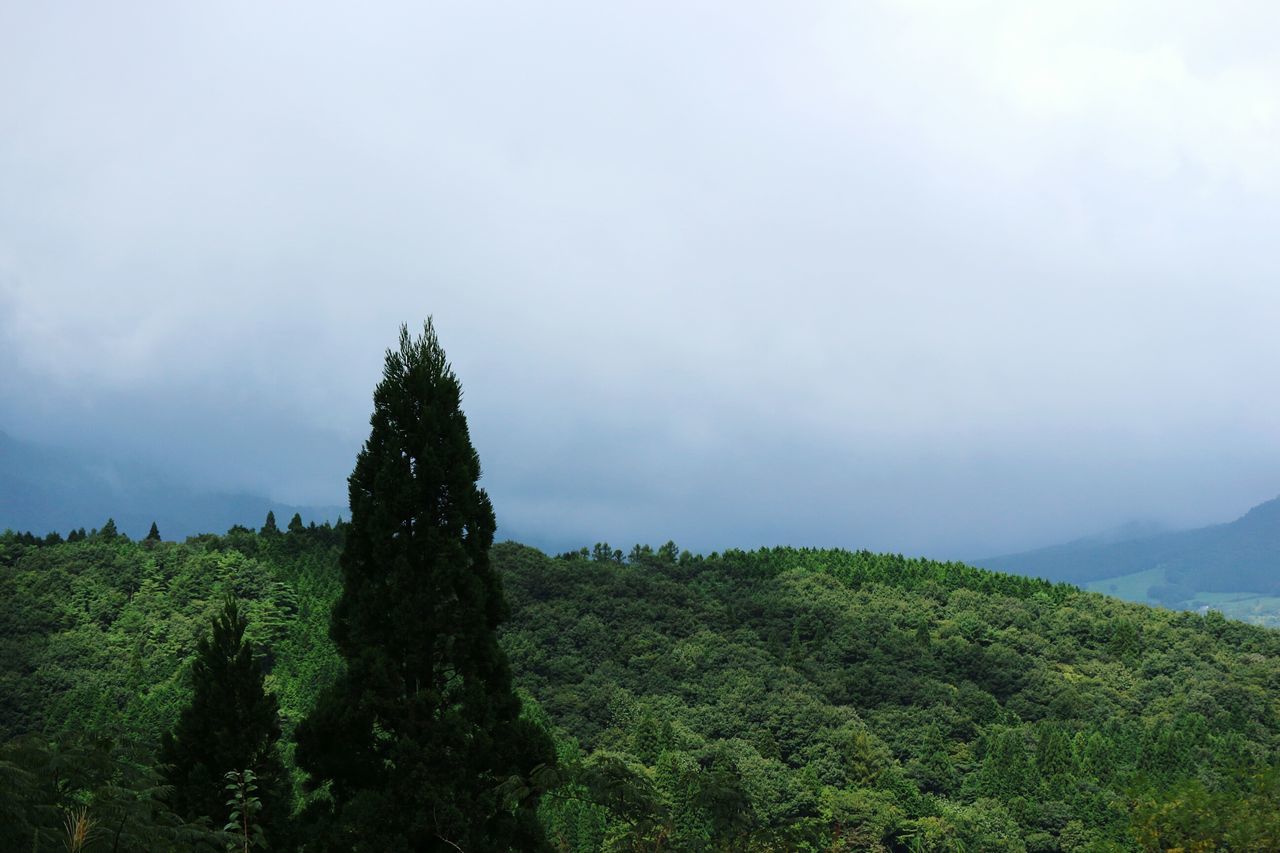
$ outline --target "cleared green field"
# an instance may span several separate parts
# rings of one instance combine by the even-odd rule
[[[1180,605],[1186,609],[1198,610],[1206,607],[1219,612],[1229,618],[1253,624],[1280,628],[1280,597],[1259,595],[1251,592],[1208,592],[1198,591]],[[1167,583],[1164,569],[1157,568],[1141,572],[1094,581],[1083,585],[1085,589],[1130,601],[1158,606],[1169,606],[1150,596],[1147,590]]]
[[[1083,585],[1085,589],[1113,596],[1130,601],[1148,604],[1160,604],[1146,593],[1150,587],[1166,583],[1164,570],[1158,568],[1131,574],[1090,582]]]
[[[1250,593],[1197,593],[1195,601],[1221,612],[1227,617],[1249,623],[1273,627],[1280,627],[1280,597],[1272,596],[1260,596]]]

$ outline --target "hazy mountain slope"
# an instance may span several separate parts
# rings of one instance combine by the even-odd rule
[[[154,520],[166,538],[180,538],[210,529],[225,530],[234,525],[260,526],[268,511],[274,511],[283,526],[296,511],[307,521],[333,520],[347,511],[340,507],[297,507],[276,502],[259,495],[203,492],[168,482],[160,475],[140,465],[92,457],[19,440],[0,432],[0,528],[38,533],[100,526],[111,516],[120,530],[134,537],[144,536]]]
[[[1086,539],[1033,551],[978,560],[974,563],[985,568],[1049,578],[1054,580],[1081,583],[1161,569],[1167,582],[1194,590],[1217,592],[1242,591],[1269,593],[1280,591],[1280,497],[1259,505],[1234,522],[1191,530],[1167,533],[1112,543]]]

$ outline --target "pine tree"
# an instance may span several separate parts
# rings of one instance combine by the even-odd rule
[[[144,541],[153,541],[157,542],[161,541],[161,536],[157,525],[154,520]]]
[[[272,847],[282,846],[290,804],[287,778],[277,747],[280,731],[276,698],[264,691],[264,672],[244,634],[248,624],[234,601],[229,599],[213,621],[211,637],[201,637],[192,669],[193,692],[190,706],[183,710],[174,732],[163,735],[160,756],[168,783],[174,787],[169,801],[175,812],[191,820],[208,816],[218,828],[228,820],[230,810],[226,803],[225,774],[253,770],[262,806],[258,821]]]
[[[288,532],[295,534],[299,534],[303,532],[304,528],[301,517],[299,513],[295,513],[292,517],[287,528]]]
[[[260,533],[265,536],[274,536],[280,533],[273,511],[269,510]]]
[[[538,764],[555,762],[548,736],[521,717],[507,662],[494,632],[505,615],[504,596],[488,555],[496,525],[490,500],[477,484],[481,466],[460,407],[461,389],[428,320],[423,335],[414,340],[402,326],[398,349],[387,351],[383,379],[375,390],[371,429],[348,482],[351,516],[340,561],[343,589],[332,616],[331,634],[347,665],[342,678],[318,699],[314,712],[297,728],[297,760],[317,784],[330,783],[334,822],[324,841],[333,848],[494,851],[543,847],[533,796],[507,803],[496,788],[514,776],[527,777]]]

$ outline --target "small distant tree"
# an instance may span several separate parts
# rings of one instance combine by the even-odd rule
[[[301,517],[299,513],[295,513],[289,523],[287,528],[290,533],[298,534],[304,531],[304,526]]]
[[[154,520],[144,541],[152,541],[157,542],[161,541],[161,536],[157,525]]]
[[[227,774],[251,770],[259,799],[258,822],[269,845],[276,847],[285,833],[289,804],[287,777],[277,748],[280,731],[276,698],[264,690],[264,671],[245,635],[247,623],[233,599],[228,599],[214,620],[211,635],[200,639],[192,669],[192,700],[183,711],[174,732],[163,735],[160,753],[167,780],[173,789],[170,799],[174,811],[190,820],[207,817],[220,827],[231,818],[224,787]]]
[[[619,549],[612,549],[608,543],[596,543],[593,548],[591,553],[592,559],[598,562],[610,562],[621,563],[623,560],[623,552]]]
[[[269,510],[260,533],[265,536],[274,536],[280,533],[273,511]]]
[[[113,518],[109,518],[101,529],[97,533],[98,538],[105,541],[112,541],[118,537],[118,530]]]

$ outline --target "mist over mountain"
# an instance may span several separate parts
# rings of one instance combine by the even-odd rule
[[[296,512],[305,522],[335,520],[348,511],[340,506],[293,506],[252,493],[207,491],[170,481],[162,472],[127,460],[99,458],[90,454],[23,441],[0,431],[0,528],[37,533],[97,527],[112,517],[120,531],[136,538],[145,535],[154,521],[166,539],[179,539],[201,532],[221,532],[236,524],[257,528],[269,511],[274,512],[282,526]]]
[[[1157,570],[1163,573],[1162,583],[1189,591],[1280,593],[1280,497],[1255,506],[1235,521],[1183,531],[1162,532],[1145,523],[1047,548],[977,560],[973,563],[989,569],[1039,576],[1058,581],[1084,583]],[[1187,596],[1156,596],[1176,601]]]

